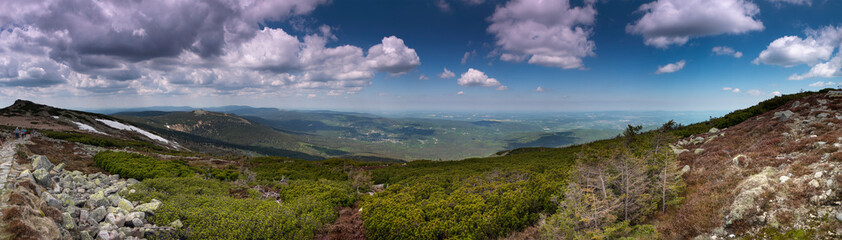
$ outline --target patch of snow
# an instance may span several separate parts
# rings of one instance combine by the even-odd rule
[[[52,116],[52,118],[57,119],[59,119],[59,116]]]
[[[72,121],[70,121],[77,125],[80,130],[87,131],[95,133],[107,135],[106,133],[101,132],[89,125],[83,123]]]
[[[120,130],[134,131],[139,133],[151,139],[159,141],[166,143],[170,143],[171,142],[161,137],[149,132],[139,128],[114,121],[105,119],[95,119],[107,125],[112,128]]]

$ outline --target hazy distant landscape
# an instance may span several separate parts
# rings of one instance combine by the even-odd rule
[[[225,106],[199,109],[188,107],[150,107],[139,109],[111,109],[90,111],[113,115],[124,120],[159,128],[184,132],[235,144],[283,149],[323,157],[371,156],[405,160],[429,159],[434,160],[451,160],[488,156],[499,151],[525,147],[561,147],[614,137],[629,125],[640,125],[648,130],[672,120],[682,125],[702,121],[714,116],[724,115],[724,111],[718,112],[619,112],[517,113],[489,113],[481,114],[450,112],[429,113],[423,112],[382,113],[378,115],[366,113],[323,111],[281,110],[272,108],[256,108],[244,106]],[[196,110],[209,112],[205,114],[196,114]]]

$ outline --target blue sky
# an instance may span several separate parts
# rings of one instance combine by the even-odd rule
[[[833,15],[842,11],[842,1],[814,0],[663,0],[651,1],[483,0],[341,1],[309,0],[287,1],[235,1],[159,0],[124,3],[120,1],[54,1],[50,4],[35,6],[25,0],[13,0],[5,10],[0,10],[0,100],[9,104],[19,97],[58,106],[78,108],[130,107],[167,105],[204,107],[236,104],[293,109],[316,109],[378,111],[401,110],[496,111],[680,110],[731,110],[752,105],[775,95],[836,86],[842,73],[842,18]],[[445,68],[453,73],[453,77],[440,78]],[[65,9],[86,9],[80,12],[61,12]]]

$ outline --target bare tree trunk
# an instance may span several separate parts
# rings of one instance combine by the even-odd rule
[[[665,213],[665,209],[666,205],[665,204],[666,194],[665,196],[666,190],[666,180],[668,175],[667,170],[668,172],[668,166],[666,162],[664,164],[664,169],[662,175],[663,182],[662,183],[662,213]]]
[[[607,199],[607,195],[605,182],[602,171],[601,173],[600,171],[599,175],[599,179],[601,183],[601,188],[603,195],[603,199]]]

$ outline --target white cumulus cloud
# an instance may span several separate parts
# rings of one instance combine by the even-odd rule
[[[461,75],[461,77],[457,81],[457,85],[469,87],[473,86],[488,87],[498,87],[502,84],[497,80],[493,78],[489,78],[486,74],[478,70],[469,67],[469,70]]]
[[[382,38],[382,43],[371,47],[368,51],[367,61],[372,68],[379,71],[397,74],[406,73],[421,64],[419,58],[414,49],[409,48],[405,45],[403,40],[394,36]]]
[[[735,58],[740,58],[743,56],[743,52],[737,51],[730,47],[724,46],[717,46],[712,48],[712,52],[717,55],[729,55],[734,57]]]
[[[442,73],[439,74],[438,77],[444,79],[455,77],[455,73],[454,73],[446,68],[444,68]]]
[[[420,65],[420,60],[414,49],[406,46],[403,40],[394,36],[386,37],[367,50],[351,45],[326,46],[328,41],[338,41],[330,26],[323,25],[306,31],[310,35],[294,36],[283,30],[264,27],[266,21],[283,21],[312,12],[318,6],[330,0],[303,0],[281,1],[259,0],[236,1],[222,0],[164,0],[130,1],[109,0],[47,1],[8,0],[0,10],[0,67],[0,86],[49,89],[55,93],[82,95],[174,94],[211,95],[235,94],[239,95],[275,93],[282,89],[324,89],[330,93],[353,93],[371,85],[371,80],[376,73],[403,74]]]
[[[812,67],[809,72],[802,74],[793,74],[787,79],[792,80],[800,80],[817,77],[828,78],[838,77],[842,76],[842,55],[836,51],[842,44],[842,26],[839,27],[827,26],[817,30],[809,29],[805,31],[807,37],[803,38],[796,36],[785,36],[775,40],[766,47],[752,63],[758,64],[763,63],[763,64],[776,65],[788,67],[804,64]],[[832,53],[837,52],[835,56]]]
[[[512,0],[503,6],[499,6],[490,18],[491,24],[486,31],[495,35],[496,45],[503,50],[500,59],[504,61],[521,61],[528,58],[528,63],[551,67],[557,67],[565,69],[584,68],[582,58],[594,55],[595,43],[589,38],[593,32],[592,27],[595,21],[596,11],[594,7],[595,0],[584,0],[584,6],[571,6],[569,0]]]
[[[686,63],[684,60],[681,60],[675,63],[671,63],[663,66],[659,66],[656,72],[654,73],[657,74],[672,73],[680,70],[684,67]]]
[[[740,34],[752,31],[759,31],[764,29],[763,23],[755,17],[760,11],[756,4],[746,0],[659,0],[641,5],[639,11],[645,13],[639,20],[626,26],[626,32],[643,36],[645,44],[665,49],[671,45],[682,45],[688,42],[690,38],[726,34]]]

